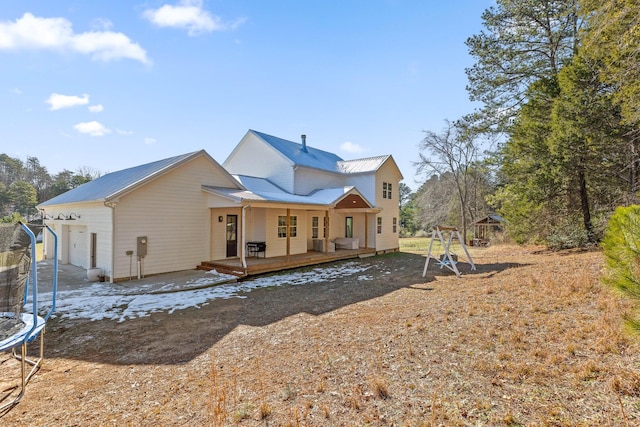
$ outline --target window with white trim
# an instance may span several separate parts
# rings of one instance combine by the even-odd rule
[[[377,234],[382,234],[382,217],[377,217]]]
[[[287,235],[287,220],[286,222],[287,217],[285,216],[278,216],[278,237],[281,238],[285,238]]]
[[[382,193],[382,198],[388,199],[392,199],[392,183],[383,182]]]
[[[287,238],[287,216],[278,216],[278,238]],[[289,237],[297,237],[297,216],[289,216]]]
[[[315,216],[313,216],[312,219],[312,237],[313,239],[317,239],[319,235],[319,217]]]

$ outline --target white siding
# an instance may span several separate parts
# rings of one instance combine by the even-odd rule
[[[361,194],[374,206],[377,204],[376,199],[376,177],[374,173],[365,173],[367,174],[348,175],[346,176],[345,183],[346,186],[352,186],[356,187]]]
[[[367,236],[368,234],[367,247],[376,249],[376,221],[377,215],[373,214],[366,214],[366,219],[368,222],[368,231]]]
[[[47,224],[52,227],[58,236],[59,248],[59,261],[65,265],[69,263],[86,268],[90,267],[90,237],[93,232],[97,237],[96,267],[101,268],[108,277],[111,273],[112,226],[111,217],[111,209],[107,207],[101,202],[80,204],[71,204],[55,206],[48,206],[44,212],[56,219],[60,213],[66,217],[72,213],[76,214],[77,220],[47,220]],[[47,256],[53,254],[51,238],[47,242]],[[83,233],[78,233],[81,228]],[[45,240],[49,237],[45,234]],[[72,238],[71,233],[76,235]],[[84,240],[79,241],[80,237]],[[76,248],[73,247],[74,241]]]
[[[399,248],[399,182],[401,177],[397,169],[393,166],[393,162],[388,161],[381,166],[376,175],[376,206],[383,209],[378,215],[382,218],[382,233],[377,235],[377,220],[375,221],[376,235],[376,250],[380,251],[385,250],[394,250]],[[392,183],[392,199],[382,198],[383,192],[383,182]],[[393,232],[392,223],[395,216],[397,223],[396,232]]]
[[[345,185],[343,175],[326,171],[312,169],[300,167],[295,172],[295,194],[306,195],[315,190],[326,188],[342,187]]]
[[[115,210],[116,226],[115,268],[114,275],[116,279],[129,277],[129,257],[125,253],[130,250],[134,251],[134,261],[137,261],[136,255],[137,237],[147,236],[147,256],[143,260],[143,274],[148,275],[195,268],[202,261],[211,259],[210,242],[211,214],[206,205],[208,196],[201,189],[201,184],[216,185],[227,185],[228,181],[222,176],[220,170],[204,157],[197,157],[121,198]]]
[[[325,239],[324,230],[324,219],[327,212],[323,210],[321,211],[307,211],[306,216],[307,214],[307,232],[306,230],[307,238],[307,249],[308,251],[313,249],[313,232],[312,228],[313,224],[312,218],[317,216],[318,220],[318,239]],[[331,230],[328,231],[331,232]]]
[[[359,239],[359,247],[364,248],[365,246],[365,231],[366,223],[365,225],[366,216],[364,213],[352,212],[343,212],[339,210],[334,210],[330,216],[330,240],[341,237],[346,237],[346,217],[353,217],[353,237]],[[373,240],[369,239],[367,243],[369,247],[373,247]]]
[[[245,211],[247,232],[246,241],[257,241],[266,242],[267,234],[267,218],[266,214],[267,210],[264,208],[255,208],[252,207],[245,209]]]
[[[278,221],[278,216],[286,216],[287,212],[286,209],[270,209],[266,211],[266,240],[267,245],[266,252],[266,257],[272,257],[283,256],[287,255],[286,246],[287,239],[278,237],[277,229]],[[290,216],[297,216],[297,237],[290,237],[290,255],[303,253],[307,253],[307,215],[306,211],[298,210],[290,210]]]
[[[238,238],[239,243],[238,250],[238,258],[241,254],[242,234],[241,226],[242,222],[242,208],[216,208],[211,210],[211,219],[212,223],[211,230],[211,260],[222,260],[226,258],[226,230],[225,221],[226,215],[231,214],[238,215],[238,227],[239,225]],[[266,209],[249,207],[245,209],[245,223],[246,231],[245,242],[252,241],[267,242],[266,223]],[[218,220],[221,215],[223,219],[222,223]]]
[[[238,215],[238,229],[237,236],[238,242],[237,255],[240,256],[240,248],[242,240],[242,229],[241,225],[242,217],[242,208],[224,208],[222,209],[211,209],[211,228],[210,232],[211,260],[219,260],[227,258],[226,253],[227,248],[226,235],[226,219],[227,215]],[[220,217],[222,217],[222,221],[218,221]]]
[[[89,267],[89,254],[88,250],[89,242],[89,235],[87,232],[87,226],[72,225],[68,227],[69,241],[69,263],[78,266],[85,268],[85,269]]]
[[[229,173],[234,174],[265,178],[271,181],[288,192],[293,193],[294,189],[293,164],[270,146],[252,134],[247,134],[223,164],[224,167]]]

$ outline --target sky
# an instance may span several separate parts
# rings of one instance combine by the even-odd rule
[[[465,68],[474,64],[464,43],[467,38],[481,31],[481,14],[494,0],[334,0],[312,1],[288,0],[108,0],[97,1],[63,0],[49,1],[24,0],[3,3],[0,14],[0,152],[15,158],[37,157],[50,174],[81,169],[106,173],[204,149],[221,165],[249,128],[300,143],[300,134],[307,134],[307,145],[336,154],[346,160],[392,154],[408,185],[415,190],[425,178],[416,176],[415,164],[425,130],[441,132],[446,119],[455,120],[478,107],[469,101]]]

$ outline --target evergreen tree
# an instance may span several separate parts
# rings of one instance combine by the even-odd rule
[[[13,211],[18,213],[28,219],[37,212],[36,206],[38,202],[36,189],[30,183],[23,181],[16,181],[11,184],[9,188],[9,194],[10,202],[13,207]]]
[[[528,101],[521,108],[510,130],[510,137],[500,148],[497,154],[500,167],[498,189],[494,195],[489,198],[490,203],[502,216],[508,220],[507,227],[510,237],[520,244],[528,241],[541,243],[554,225],[555,216],[560,212],[561,205],[559,201],[561,172],[558,167],[558,162],[548,144],[551,133],[551,116],[555,99],[560,94],[556,78],[540,80],[531,85],[526,95]]]
[[[577,0],[496,0],[496,5],[485,10],[482,16],[484,30],[468,39],[466,43],[470,54],[476,61],[474,65],[466,70],[469,81],[467,88],[472,100],[481,102],[484,107],[473,116],[474,121],[478,122],[482,131],[494,130],[506,132],[511,119],[517,115],[520,108],[527,100],[527,94],[533,84],[541,80],[553,80],[564,63],[573,56],[576,47],[578,26]]]
[[[569,210],[574,206],[575,211],[580,213],[586,240],[590,243],[594,243],[601,237],[601,233],[594,230],[593,215],[610,212],[618,204],[627,198],[624,189],[628,188],[618,176],[617,171],[623,167],[626,144],[622,135],[626,133],[621,121],[619,110],[612,105],[611,88],[600,81],[598,64],[586,59],[580,55],[576,55],[572,63],[564,67],[559,74],[560,95],[556,100],[552,114],[552,135],[550,139],[550,146],[558,161],[562,171],[564,196]]]
[[[622,114],[627,124],[637,129],[640,122],[640,63],[637,56],[640,51],[640,0],[581,0],[582,13],[586,18],[586,30],[583,35],[583,46],[589,56],[600,61],[603,80],[617,89],[612,95],[622,108]]]

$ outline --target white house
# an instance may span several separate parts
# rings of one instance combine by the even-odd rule
[[[328,261],[334,253],[358,255],[363,252],[375,253],[397,250],[399,220],[398,185],[402,176],[391,155],[346,161],[333,154],[307,146],[305,139],[297,143],[250,130],[221,166],[203,150],[108,174],[38,205],[46,221],[59,235],[61,262],[88,268],[100,268],[111,281],[123,280],[139,274],[148,275],[194,268],[204,262],[235,261],[249,274],[247,267],[259,255],[267,260],[313,253],[325,254],[327,258],[316,258],[314,262]],[[275,264],[279,270],[290,264]]]

